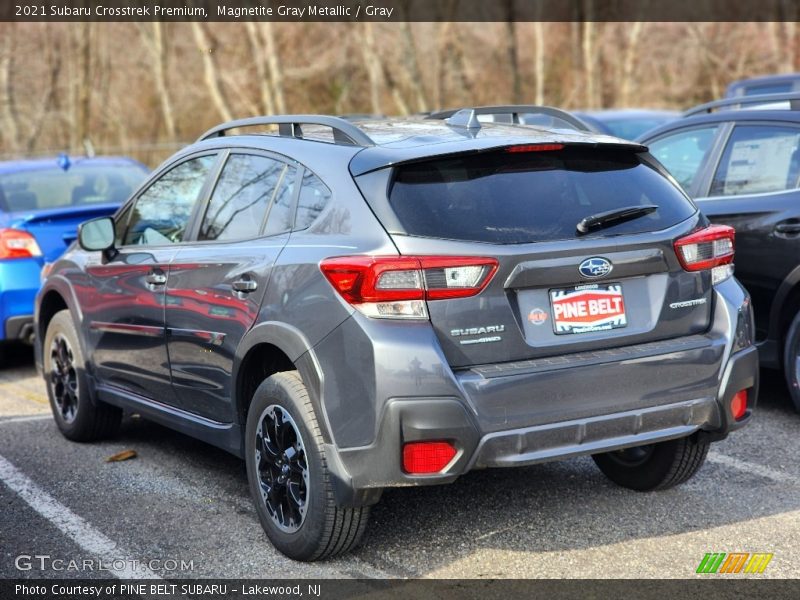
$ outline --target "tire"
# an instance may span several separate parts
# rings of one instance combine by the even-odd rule
[[[50,405],[58,428],[65,437],[73,441],[82,442],[89,442],[114,436],[118,431],[122,417],[122,410],[99,401],[95,403],[90,399],[88,382],[85,371],[85,363],[78,336],[69,310],[62,310],[55,315],[50,322],[43,343],[43,369]]]
[[[788,330],[784,347],[784,359],[783,363],[786,382],[795,410],[800,413],[800,312],[794,318]]]
[[[638,491],[664,490],[683,483],[691,478],[702,466],[708,453],[710,442],[691,436],[664,442],[595,455],[592,457],[599,468],[611,481],[623,487]]]
[[[245,443],[247,471],[250,490],[262,526],[272,544],[289,558],[302,561],[313,561],[333,557],[353,549],[361,541],[369,516],[369,507],[345,508],[336,506],[321,433],[306,389],[297,371],[275,373],[257,388],[248,412]]]

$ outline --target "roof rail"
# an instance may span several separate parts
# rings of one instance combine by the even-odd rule
[[[279,116],[263,116],[247,118],[227,122],[210,129],[200,136],[197,141],[201,141],[216,137],[223,137],[226,131],[237,128],[270,125],[278,125],[280,136],[291,137],[303,139],[302,125],[312,125],[328,127],[333,131],[334,142],[364,147],[375,146],[374,142],[366,133],[351,122],[341,118],[323,115],[281,115]]]
[[[739,106],[753,104],[766,104],[784,101],[789,101],[790,110],[800,110],[800,92],[793,92],[789,93],[762,94],[756,95],[727,98],[702,104],[685,111],[682,116],[687,117],[701,114],[710,113],[717,109],[732,106]]]
[[[452,109],[433,112],[424,118],[440,120],[448,119],[460,112],[466,110],[472,110],[475,116],[480,115],[508,116],[507,124],[521,124],[520,116],[528,114],[539,114],[554,117],[565,121],[580,131],[591,131],[589,126],[576,116],[566,111],[552,107],[535,105],[499,105],[495,106],[467,107],[460,109]]]

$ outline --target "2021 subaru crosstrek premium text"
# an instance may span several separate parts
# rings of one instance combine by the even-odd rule
[[[312,561],[353,548],[363,534],[369,510],[386,487],[448,483],[474,468],[518,466],[589,453],[610,480],[637,491],[665,488],[687,480],[701,467],[710,444],[749,422],[757,396],[758,374],[749,296],[732,276],[735,232],[726,226],[712,226],[642,145],[584,132],[478,122],[475,109],[465,109],[445,119],[347,121],[325,116],[262,117],[229,123],[216,128],[160,166],[114,217],[91,220],[82,226],[78,243],[54,265],[37,299],[38,352],[57,425],[67,438],[85,442],[115,433],[125,409],[226,449],[246,460],[248,480],[261,523],[273,545],[292,558]],[[256,126],[262,132],[227,135],[232,129]]]

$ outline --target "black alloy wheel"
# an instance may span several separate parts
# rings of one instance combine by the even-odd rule
[[[53,338],[50,348],[51,367],[49,377],[49,381],[54,401],[65,423],[69,424],[75,420],[78,410],[78,379],[74,351],[65,336],[58,334]]]
[[[309,493],[309,473],[304,443],[298,428],[291,416],[284,408],[274,404],[267,407],[260,416],[256,432],[255,463],[258,467],[258,477],[263,501],[271,518],[282,531],[289,533],[297,531],[302,525],[305,518]]]

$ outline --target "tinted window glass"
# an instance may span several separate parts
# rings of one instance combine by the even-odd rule
[[[309,171],[305,171],[303,178],[299,197],[295,228],[299,230],[308,228],[316,219],[321,213],[327,205],[331,197],[331,192],[319,178]]]
[[[147,171],[143,166],[125,161],[110,162],[103,164],[92,163],[92,158],[84,161],[77,161],[65,170],[56,166],[49,168],[41,168],[0,175],[0,209],[11,212],[24,212],[57,208],[107,203],[122,204],[147,175]]]
[[[748,96],[766,94],[787,93],[792,91],[793,84],[788,82],[784,83],[767,84],[745,87],[744,95]]]
[[[125,245],[160,245],[181,242],[184,237],[191,214],[209,171],[215,160],[216,156],[208,155],[187,161],[175,167],[156,180],[135,202],[124,240]]]
[[[267,219],[267,225],[265,231],[265,235],[273,235],[286,232],[291,230],[294,194],[297,172],[297,168],[293,165],[291,165],[285,170]]]
[[[800,140],[800,129],[772,126],[737,126],[729,139],[711,186],[710,196],[765,193],[797,188],[800,177],[800,152],[797,147]]]
[[[687,190],[692,186],[709,152],[717,130],[717,126],[686,130],[663,137],[649,144],[649,148],[652,155],[663,164],[682,187]]]
[[[200,231],[199,240],[222,240],[245,239],[257,236],[260,232],[264,218],[286,167],[284,163],[273,159],[261,156],[234,154],[227,161],[211,198]]]
[[[668,180],[629,151],[568,148],[560,151],[519,153],[496,152],[414,164],[398,168],[390,194],[390,204],[408,234],[421,236],[509,244],[576,238],[576,225],[583,218],[614,209],[637,205],[656,204],[659,209],[647,215],[594,232],[589,236],[597,236],[658,230],[675,224],[693,215],[695,208]]]
[[[612,134],[617,137],[629,140],[634,140],[646,132],[659,126],[672,119],[672,117],[641,117],[643,118],[615,119],[606,120],[605,124]]]

